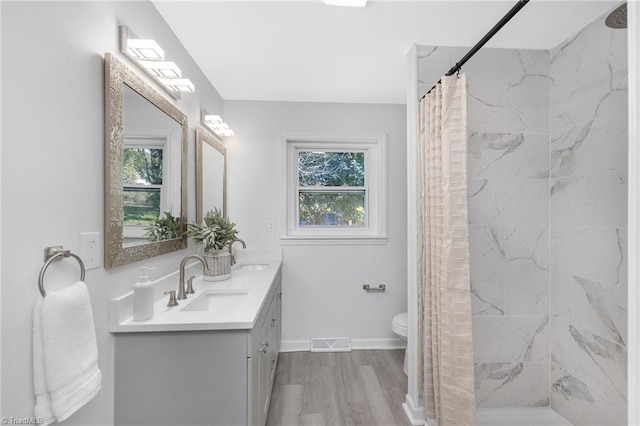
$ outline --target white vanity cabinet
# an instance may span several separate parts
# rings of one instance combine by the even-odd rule
[[[145,332],[123,332],[115,334],[115,425],[240,425],[265,426],[281,338],[281,273],[278,267],[252,328],[236,329],[163,331]]]
[[[249,414],[248,425],[265,425],[277,363],[280,344],[281,326],[281,291],[277,290],[262,326],[259,332],[255,327],[253,331],[252,342],[253,351],[248,360],[249,382],[248,386],[250,390],[249,405]]]

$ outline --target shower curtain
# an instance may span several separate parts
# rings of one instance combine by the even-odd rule
[[[428,419],[435,419],[438,426],[476,425],[474,382],[469,262],[467,176],[467,108],[466,75],[460,74],[441,78],[441,82],[420,102],[418,160],[418,302],[421,360],[419,371],[422,381],[422,390]]]

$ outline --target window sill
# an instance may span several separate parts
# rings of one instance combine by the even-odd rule
[[[361,245],[365,246],[380,245],[386,245],[388,238],[386,235],[382,236],[378,235],[374,236],[326,236],[320,235],[314,236],[309,235],[305,236],[281,236],[280,241],[283,246],[330,246],[353,245]]]

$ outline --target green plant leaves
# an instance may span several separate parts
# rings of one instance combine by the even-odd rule
[[[187,236],[192,237],[197,243],[201,244],[205,253],[214,250],[221,250],[228,246],[232,241],[236,239],[238,232],[235,228],[236,224],[225,217],[220,209],[215,208],[205,214],[202,224],[194,223],[188,224]]]
[[[181,217],[177,216],[175,217],[169,212],[164,212],[165,218],[158,217],[152,220],[152,224],[145,228],[145,238],[149,241],[153,242],[179,238],[182,236],[182,222]]]

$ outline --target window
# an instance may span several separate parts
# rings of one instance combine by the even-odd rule
[[[166,138],[146,136],[127,136],[124,141],[123,158],[123,238],[129,242],[146,239],[145,230],[157,217],[164,217],[164,212],[172,210],[173,203],[171,199],[172,190],[166,182],[171,182],[172,172],[169,163]]]
[[[161,216],[161,194],[163,175],[163,149],[159,147],[143,147],[125,146],[123,154],[124,158],[123,195],[124,218],[123,222],[125,226],[148,225],[157,217]]]
[[[386,138],[378,136],[352,137],[288,135],[285,138],[287,171],[286,200],[287,231],[284,240],[366,240],[369,244],[372,239],[386,239],[386,214],[385,197],[386,193],[385,158]]]

